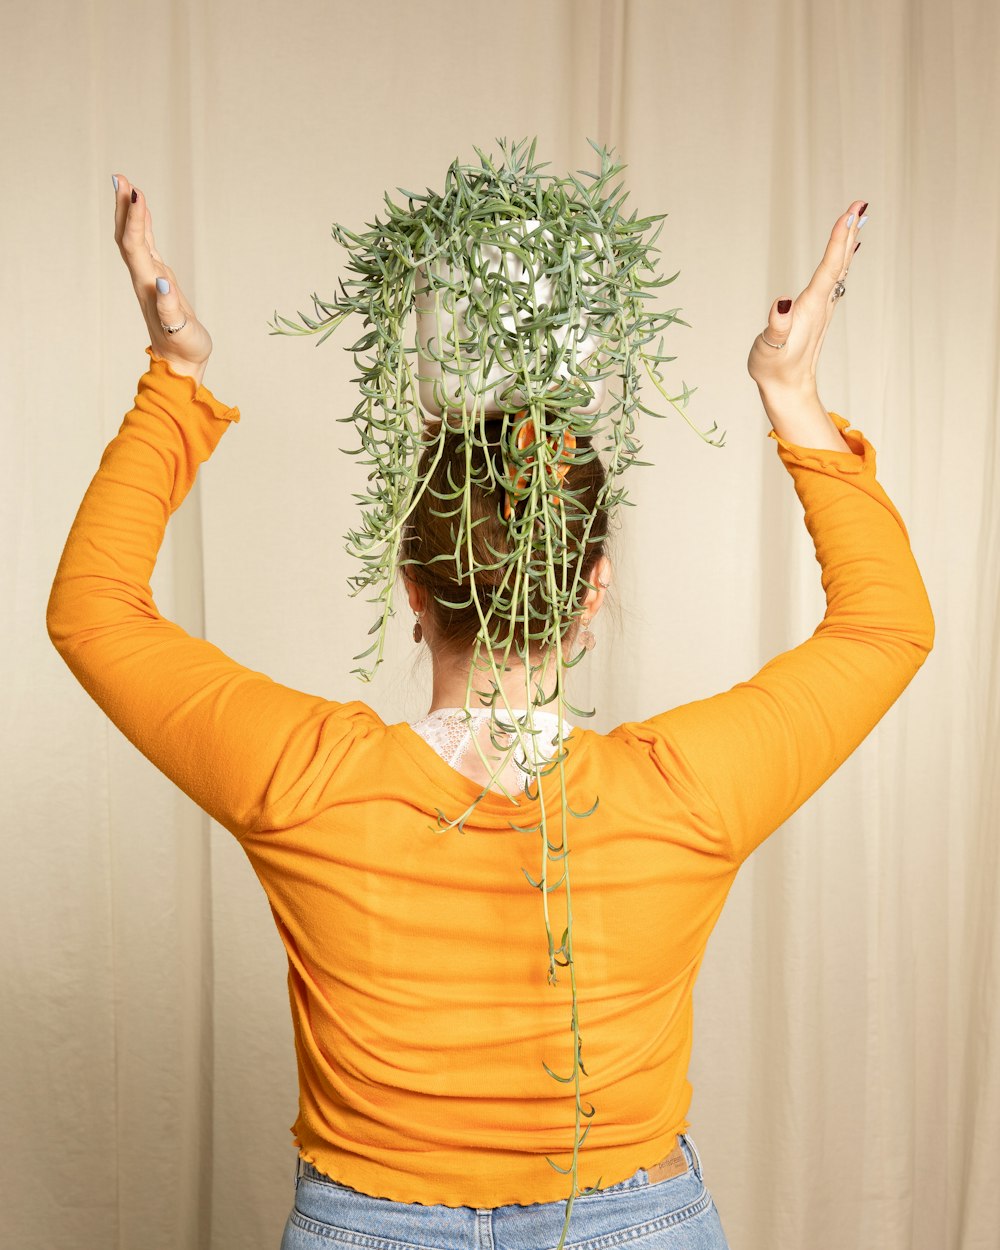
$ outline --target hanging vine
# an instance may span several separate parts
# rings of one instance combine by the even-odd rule
[[[369,468],[367,492],[353,495],[362,510],[359,528],[347,532],[347,549],[363,566],[348,579],[353,595],[375,588],[374,642],[354,659],[374,658],[352,672],[369,682],[382,661],[404,528],[430,479],[417,473],[421,452],[430,439],[436,465],[448,431],[459,431],[465,443],[466,477],[447,492],[432,491],[454,523],[454,562],[468,599],[434,598],[445,607],[475,606],[480,624],[464,700],[469,723],[474,672],[488,673],[489,694],[475,693],[489,707],[494,766],[471,734],[490,779],[465,811],[451,820],[438,808],[438,829],[462,831],[481,798],[495,788],[517,802],[499,779],[513,755],[528,775],[524,795],[540,800],[557,784],[560,801],[559,841],[553,841],[544,800],[537,825],[508,824],[517,831],[542,834],[539,880],[522,869],[530,885],[541,893],[548,952],[547,984],[558,985],[557,967],[570,969],[574,1066],[567,1076],[542,1065],[555,1081],[574,1084],[576,1111],[571,1166],[549,1165],[573,1180],[558,1250],[564,1247],[574,1199],[601,1188],[578,1189],[578,1156],[597,1109],[581,1103],[582,1041],[578,1018],[567,836],[568,818],[583,819],[597,810],[574,811],[565,790],[563,716],[592,717],[566,697],[565,675],[588,651],[567,656],[563,639],[591,585],[582,575],[595,511],[584,518],[583,540],[573,538],[566,519],[582,515],[579,498],[564,480],[567,463],[607,453],[597,510],[632,504],[619,480],[629,467],[646,465],[635,432],[638,412],[662,417],[639,399],[643,375],[682,417],[693,389],[669,396],[663,384],[663,329],[686,321],[650,306],[658,290],[676,279],[656,276],[656,243],[665,215],[625,216],[620,165],[609,150],[590,141],[600,169],[556,177],[535,161],[535,142],[498,140],[498,163],[476,147],[479,165],[451,163],[441,192],[421,194],[398,188],[406,207],[385,196],[386,214],[360,234],[334,223],[332,237],[349,252],[348,274],[330,302],[312,294],[316,318],[299,313],[301,326],[275,313],[272,334],[329,336],[351,313],[361,318],[362,335],[348,347],[359,371],[360,400],[350,416],[360,444],[347,451]],[[472,448],[486,445],[486,411],[501,411],[505,474],[498,482],[488,452],[485,484],[506,490],[509,549],[487,566],[473,559]],[[514,648],[525,674],[524,717],[513,711],[500,681]],[[533,711],[554,702],[559,728],[553,757],[539,747]],[[555,946],[548,897],[565,881],[567,925]],[[492,592],[485,609],[473,587],[487,573]],[[545,694],[543,677],[554,657],[554,689]],[[559,879],[549,884],[548,860],[562,864]],[[413,334],[414,322],[433,325],[434,333]],[[698,436],[716,447],[715,426]],[[531,607],[540,594],[546,607],[541,617]],[[579,449],[576,438],[588,435],[591,446]],[[532,650],[549,659],[533,665]]]

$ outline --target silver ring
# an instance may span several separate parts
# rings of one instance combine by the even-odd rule
[[[787,345],[784,343],[780,344],[776,344],[772,343],[761,333],[759,337],[763,340],[762,341],[768,345],[778,349],[782,348]]]
[[[161,322],[161,327],[166,333],[173,334],[182,329],[187,323],[187,319],[186,315],[184,320],[180,325],[171,327]]]

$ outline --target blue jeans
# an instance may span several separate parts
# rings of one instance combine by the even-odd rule
[[[327,1177],[297,1156],[294,1205],[285,1226],[280,1250],[329,1250],[334,1244],[374,1250],[555,1250],[565,1222],[567,1199],[523,1206],[515,1204],[483,1209],[402,1203],[366,1195]],[[604,1250],[622,1245],[639,1250],[729,1250],[715,1203],[702,1178],[701,1163],[693,1140],[683,1133],[678,1137],[689,1164],[687,1172],[650,1184],[644,1167],[623,1181],[574,1201],[566,1242],[576,1250]]]

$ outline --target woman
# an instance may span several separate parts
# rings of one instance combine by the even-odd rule
[[[536,843],[518,830],[559,805],[558,795],[514,799],[518,759],[481,800],[463,833],[434,827],[439,811],[478,799],[489,775],[452,714],[465,707],[473,624],[434,600],[446,540],[429,511],[415,513],[407,543],[406,592],[435,664],[431,709],[416,725],[387,724],[360,699],[341,703],[279,685],[161,617],[148,584],[167,523],[239,410],[221,403],[202,383],[213,343],[157,250],[143,193],[116,176],[115,234],[150,335],[150,366],[84,497],[66,542],[47,608],[48,635],[78,680],[140,751],[241,842],[265,890],[286,952],[300,1089],[294,1202],[282,1250],[318,1249],[339,1232],[423,1246],[553,1246],[566,1232],[566,1182],[545,1156],[565,1167],[570,1102],[542,1067],[567,1067],[566,989],[547,986],[538,952],[539,900],[519,881]],[[565,776],[574,809],[600,808],[575,826],[573,892],[588,1098],[598,1109],[579,1159],[580,1195],[568,1213],[573,1244],[624,1237],[648,1247],[725,1247],[726,1240],[688,1125],[692,993],[704,949],[739,867],[848,757],[908,685],[933,645],[934,621],[904,522],[876,478],[875,451],[866,437],[818,401],[815,366],[855,251],[866,204],[856,203],[835,222],[820,265],[797,299],[776,301],[747,359],[822,567],[827,613],[810,638],[727,691],[601,733],[567,725]],[[584,610],[566,642],[583,642],[602,605],[612,570],[602,540],[593,546]],[[515,664],[507,676],[511,702],[523,708],[524,677]],[[595,499],[602,469],[594,459],[586,464]],[[481,497],[482,515],[495,514],[502,501]]]

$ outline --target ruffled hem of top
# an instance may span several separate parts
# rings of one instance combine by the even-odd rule
[[[373,1193],[363,1190],[358,1190],[347,1181],[332,1176],[324,1170],[313,1154],[304,1147],[292,1125],[293,1143],[301,1160],[310,1164],[325,1177],[337,1184],[342,1185],[366,1196],[409,1205],[442,1206],[454,1209],[471,1205],[468,1201],[435,1202],[416,1195],[412,1189],[397,1188],[394,1194]],[[675,1140],[669,1151],[660,1146],[651,1148],[653,1156],[647,1162],[634,1165],[628,1164],[629,1169],[626,1175],[616,1180],[601,1178],[602,1189],[618,1184],[634,1175],[638,1168],[648,1171],[674,1150],[684,1129],[680,1129],[671,1135]],[[564,1201],[563,1194],[553,1198],[538,1198],[522,1200],[501,1194],[500,1200],[491,1203],[491,1209],[502,1206],[535,1206],[539,1204]]]
[[[211,417],[239,423],[240,419],[239,407],[231,407],[218,400],[210,390],[190,375],[181,373],[174,369],[169,361],[155,353],[150,344],[143,349],[151,361],[148,372],[160,378],[168,379],[170,384],[182,387],[189,401],[203,405]]]
[[[832,410],[829,415],[850,447],[851,451],[807,447],[791,442],[779,436],[775,430],[770,430],[767,436],[774,441],[797,462],[843,473],[873,473],[875,469],[875,449],[861,431],[849,429],[850,421]],[[782,460],[787,462],[788,457],[782,456]]]

